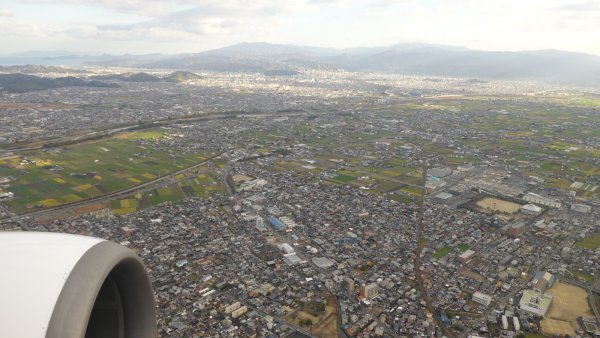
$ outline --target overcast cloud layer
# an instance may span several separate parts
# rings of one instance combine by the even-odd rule
[[[0,54],[34,50],[66,50],[80,52],[134,53],[170,53],[197,52],[245,41],[258,41],[327,47],[381,46],[404,42],[418,42],[465,46],[476,49],[501,50],[559,49],[600,55],[600,0],[321,0],[67,0],[59,1],[39,0],[0,0]]]

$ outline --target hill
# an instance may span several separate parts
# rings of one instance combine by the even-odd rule
[[[374,72],[436,76],[451,76],[477,78],[487,80],[533,80],[572,85],[589,86],[600,86],[600,56],[552,50],[509,52],[497,52],[474,50],[461,47],[425,44],[402,44],[380,47],[337,49],[263,43],[243,43],[199,53],[170,55],[157,54],[113,56],[108,55],[92,56],[76,56],[77,64],[83,63],[104,66],[112,66],[167,69],[189,71],[258,72],[271,76],[275,74],[292,75],[296,72],[308,69],[341,69],[360,72]],[[72,55],[48,57],[52,64],[68,64],[76,61]],[[175,81],[179,78],[185,81],[186,76],[167,77],[165,81]],[[40,56],[36,59],[44,61],[44,57]],[[27,54],[28,60],[34,56]],[[0,55],[0,64],[3,59]]]
[[[106,87],[110,88],[119,87],[119,85],[97,81],[87,81],[74,77],[46,78],[23,74],[0,74],[0,91],[5,91],[15,93],[19,93],[42,90],[55,88],[70,87]]]
[[[420,75],[469,77],[490,80],[536,80],[564,84],[590,86],[600,86],[600,56],[551,50],[514,52],[495,52],[472,50],[460,47],[419,44],[400,44],[387,47],[340,49],[333,49],[259,43],[246,43],[195,54],[183,54],[149,62],[141,62],[137,66],[173,69],[185,69],[209,71],[246,72],[260,72],[268,75],[284,71],[297,71],[305,69],[341,69],[360,72],[377,72]]]
[[[191,72],[183,71],[177,71],[170,74],[164,78],[165,81],[170,82],[180,83],[190,81],[197,80],[203,78],[199,75]]]
[[[92,76],[91,79],[98,80],[115,80],[129,82],[158,82],[163,80],[156,76],[141,72],[139,73],[120,74],[116,74],[102,75]]]

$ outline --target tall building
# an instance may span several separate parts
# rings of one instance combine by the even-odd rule
[[[359,298],[362,299],[367,300],[371,299],[375,297],[379,294],[379,287],[377,283],[372,283],[368,285],[362,285],[360,289]]]

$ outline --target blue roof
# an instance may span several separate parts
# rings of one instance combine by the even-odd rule
[[[285,224],[284,224],[277,218],[273,216],[270,216],[268,219],[269,223],[277,230],[282,230],[286,228]]]

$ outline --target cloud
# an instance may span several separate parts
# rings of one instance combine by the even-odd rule
[[[0,8],[0,17],[13,17],[13,15],[12,11],[8,10],[9,9]]]
[[[135,23],[119,24],[105,24],[94,27],[79,27],[65,31],[68,35],[79,38],[90,38],[123,40],[190,37],[194,35],[199,36],[230,33],[234,34],[233,30],[241,26],[247,31],[255,30],[260,27],[267,27],[280,20],[280,16],[290,12],[311,10],[308,6],[298,6],[298,2],[263,0],[256,1],[251,5],[244,5],[238,1],[218,1],[209,0],[190,8],[178,10]],[[104,3],[113,1],[103,0]]]
[[[4,36],[14,38],[14,37],[35,38],[44,38],[51,37],[60,32],[60,28],[56,26],[52,25],[44,24],[36,24],[8,23],[4,23],[0,22],[0,36]]]
[[[587,13],[594,12],[600,12],[600,2],[591,0],[587,1],[580,2],[559,6],[555,8],[559,10],[560,11],[583,12]]]

